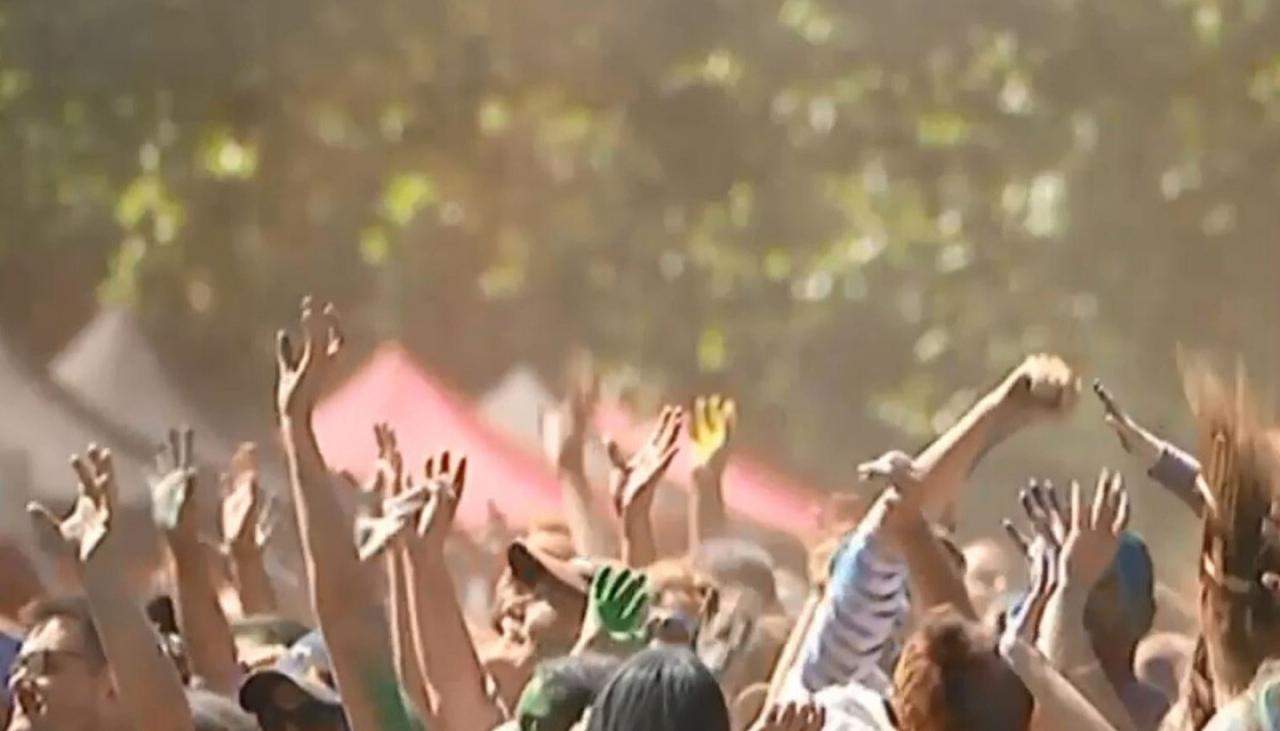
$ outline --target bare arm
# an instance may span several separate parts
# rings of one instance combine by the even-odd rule
[[[892,517],[889,525],[894,542],[908,569],[908,582],[913,602],[922,612],[941,605],[950,605],[966,618],[977,622],[976,613],[954,560],[917,508],[909,504],[899,504],[893,511],[901,513]]]
[[[80,483],[78,498],[71,514],[61,519],[54,517],[44,506],[33,505],[28,508],[39,520],[44,529],[56,533],[77,557],[83,573],[83,583],[112,674],[121,705],[132,727],[170,731],[192,731],[193,722],[177,669],[161,649],[159,638],[135,598],[122,593],[119,579],[124,563],[119,555],[112,525],[112,515],[116,506],[116,487],[109,453],[91,446],[86,456],[74,458],[73,463]]]
[[[383,614],[360,563],[353,541],[342,539],[351,534],[351,527],[335,495],[310,423],[315,401],[341,343],[336,318],[328,307],[323,315],[313,311],[310,302],[304,299],[302,316],[305,344],[296,356],[285,333],[278,335],[279,354],[278,410],[312,605],[329,651],[351,731],[379,731],[410,728],[397,686]]]
[[[616,444],[610,441],[606,446],[612,468],[610,476],[610,485],[615,509],[621,522],[622,534],[622,560],[625,565],[635,568],[642,568],[654,562],[658,558],[651,520],[651,510],[657,487],[678,450],[678,437],[683,424],[683,409],[670,406],[664,408],[657,426],[641,449],[628,459]]]
[[[241,674],[229,625],[218,598],[205,544],[200,540],[197,523],[199,486],[193,461],[193,435],[190,429],[169,431],[167,456],[157,456],[157,469],[150,479],[153,507],[153,518],[164,536],[174,559],[180,629],[193,672],[205,680],[211,690],[224,695],[233,695],[239,685]]]
[[[1097,481],[1092,510],[1083,504],[1079,484],[1072,484],[1070,516],[1058,571],[1061,579],[1049,598],[1040,627],[1039,648],[1050,663],[1067,677],[1084,696],[1116,729],[1135,729],[1132,718],[1101,668],[1084,625],[1084,608],[1090,592],[1109,567],[1116,553],[1120,535],[1128,519],[1128,499],[1118,474],[1113,475],[1104,470]]]
[[[978,463],[990,450],[1020,429],[1041,418],[1065,413],[1074,402],[1079,387],[1075,377],[1063,361],[1055,356],[1037,355],[1029,357],[1009,374],[997,387],[981,398],[951,427],[914,458],[913,468],[926,487],[921,501],[926,516],[937,517],[957,500],[967,479]]]
[[[256,546],[251,548],[232,547],[228,554],[232,565],[232,569],[243,610],[246,615],[275,613],[278,608],[278,603],[272,583],[266,570],[262,548]]]
[[[556,470],[560,482],[563,505],[576,552],[580,555],[608,556],[612,550],[604,516],[593,495],[585,470],[585,449],[589,426],[598,402],[598,382],[589,365],[584,365],[583,372],[571,374],[567,397],[554,409],[541,415],[539,426],[544,453],[548,461]]]
[[[812,623],[817,610],[822,602],[822,591],[814,591],[807,598],[771,674],[766,700],[766,704],[771,703],[778,698],[781,693],[799,654],[802,643]]]
[[[259,481],[255,444],[244,442],[233,456],[229,473],[225,480],[221,514],[224,550],[230,559],[243,611],[248,615],[272,613],[277,610],[278,602],[264,562],[265,547],[271,531],[273,517],[271,503],[265,499]]]
[[[694,453],[693,483],[689,501],[689,550],[691,554],[705,542],[725,534],[729,525],[722,487],[723,477],[727,464],[730,442],[736,421],[736,406],[734,400],[713,396],[709,398],[700,397],[695,401],[689,431]]]
[[[1109,723],[1100,711],[1088,702],[1084,695],[1064,677],[1033,647],[1021,641],[1002,649],[1002,656],[1023,682],[1034,697],[1038,716],[1052,729],[1078,729],[1082,731],[1122,731],[1125,727],[1116,727]]]
[[[445,561],[444,548],[465,483],[465,459],[452,464],[446,453],[429,461],[426,475],[430,496],[417,521],[416,537],[409,539],[406,567],[406,581],[409,588],[408,607],[411,616],[417,654],[427,682],[439,704],[434,712],[446,729],[457,730],[491,728],[504,721],[501,709],[486,690],[486,677],[457,599],[453,583]]]
[[[397,545],[387,552],[384,558],[387,572],[389,619],[392,631],[392,652],[398,679],[409,701],[420,718],[427,719],[432,716],[434,707],[426,683],[426,675],[423,670],[415,643],[410,602],[408,555],[407,549]]]
[[[1209,498],[1208,488],[1202,476],[1200,463],[1191,455],[1146,429],[1121,408],[1114,396],[1099,380],[1095,380],[1092,388],[1105,409],[1104,421],[1114,432],[1123,449],[1141,463],[1150,476],[1191,509],[1195,515],[1200,516]]]
[[[1113,727],[1102,713],[1035,648],[1044,627],[1046,611],[1059,587],[1065,561],[1062,552],[1064,547],[1049,529],[1049,524],[1032,514],[1036,537],[1033,541],[1018,541],[1026,548],[1025,555],[1029,563],[1030,585],[1021,602],[1010,613],[997,647],[1000,656],[1022,680],[1036,701],[1032,728],[1081,729],[1085,731],[1112,731],[1131,728],[1127,726]]]

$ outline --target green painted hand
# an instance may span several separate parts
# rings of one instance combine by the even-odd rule
[[[604,566],[595,573],[590,586],[590,614],[612,641],[623,643],[643,642],[651,597],[648,589],[647,578],[642,572],[618,566]]]

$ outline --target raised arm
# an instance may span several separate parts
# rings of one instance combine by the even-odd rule
[[[1201,466],[1195,457],[1146,429],[1123,410],[1115,398],[1099,379],[1093,382],[1093,391],[1103,405],[1105,422],[1114,432],[1123,449],[1137,460],[1146,470],[1148,475],[1190,508],[1195,515],[1200,516],[1209,498],[1208,488],[1201,474]]]
[[[651,517],[652,508],[657,486],[678,451],[678,440],[683,424],[683,410],[676,406],[668,406],[663,409],[657,426],[641,449],[628,458],[612,440],[606,444],[609,459],[612,465],[610,476],[610,488],[615,510],[620,520],[622,532],[622,560],[625,565],[636,568],[644,568],[658,559]]]
[[[192,731],[193,722],[177,669],[161,649],[160,640],[136,599],[122,591],[120,577],[125,567],[114,522],[117,500],[117,490],[110,454],[92,445],[86,455],[74,457],[72,464],[79,482],[79,491],[72,512],[60,520],[41,504],[27,506],[44,531],[57,535],[77,558],[96,627],[101,639],[122,707],[131,727],[161,731]]]
[[[1119,475],[1103,470],[1098,480],[1091,509],[1084,504],[1079,485],[1072,483],[1070,510],[1057,573],[1059,579],[1048,599],[1040,629],[1039,649],[1051,664],[1065,675],[1093,706],[1117,729],[1136,729],[1133,719],[1102,669],[1084,625],[1084,611],[1090,592],[1112,564],[1129,514],[1128,498]]]
[[[833,555],[829,582],[824,596],[803,639],[791,675],[784,684],[783,697],[789,697],[797,684],[811,694],[828,686],[856,682],[876,692],[886,692],[890,683],[880,664],[896,628],[905,620],[909,607],[906,589],[906,567],[893,549],[886,526],[890,508],[886,491],[881,493],[864,518]]]
[[[301,320],[304,342],[297,352],[283,330],[277,335],[278,357],[277,404],[312,606],[329,649],[338,686],[351,731],[379,731],[409,729],[408,716],[401,699],[390,654],[386,623],[376,594],[369,585],[350,536],[351,526],[341,507],[317,445],[311,419],[317,397],[326,384],[342,341],[336,316],[331,306],[317,313],[309,299],[303,301]]]
[[[446,730],[491,729],[504,720],[500,707],[487,691],[487,680],[455,593],[454,585],[445,561],[445,543],[462,497],[466,478],[466,458],[455,460],[446,452],[427,461],[425,472],[426,499],[416,516],[414,534],[407,543],[406,580],[409,589],[408,602],[419,661],[439,706],[434,711]]]
[[[193,452],[193,431],[189,429],[169,430],[167,448],[156,459],[155,469],[148,479],[151,493],[153,520],[164,536],[174,560],[180,630],[193,673],[204,679],[210,690],[229,697],[238,689],[241,676],[230,627],[217,596],[206,545],[200,540],[198,522],[199,487]]]
[[[773,703],[781,694],[799,655],[802,642],[808,632],[823,598],[822,591],[814,590],[808,596],[793,626],[786,642],[771,672],[766,698],[766,704]]]
[[[394,430],[386,423],[374,425],[374,436],[379,451],[371,483],[359,489],[378,498],[372,516],[359,519],[357,525],[360,559],[371,564],[381,557],[388,595],[387,612],[391,633],[392,658],[401,690],[419,719],[432,720],[437,703],[432,700],[416,646],[409,596],[408,565],[408,545],[405,536],[425,501],[425,490],[414,490],[405,470]]]
[[[1098,709],[1036,649],[1037,638],[1045,610],[1057,585],[1059,572],[1058,545],[1041,534],[1034,543],[1028,543],[1031,581],[1028,593],[1011,614],[998,644],[998,653],[1022,680],[1036,701],[1033,728],[1076,729],[1083,731],[1117,731]]]
[[[1000,384],[981,398],[952,426],[914,458],[913,469],[926,488],[921,503],[927,517],[936,518],[957,500],[967,479],[982,458],[993,448],[1019,430],[1037,421],[1066,414],[1074,403],[1079,386],[1077,379],[1065,362],[1053,355],[1034,355],[1027,358],[1004,378]]]
[[[724,535],[728,526],[722,483],[730,452],[729,448],[736,421],[736,406],[734,400],[716,396],[696,398],[688,428],[694,458],[693,483],[689,498],[689,551],[692,556],[704,542]]]
[[[598,382],[590,371],[572,375],[568,397],[555,409],[542,415],[539,426],[545,455],[556,470],[561,486],[561,493],[568,524],[576,552],[580,555],[607,556],[613,551],[603,514],[592,493],[585,469],[585,450],[589,424],[597,404]]]
[[[230,559],[243,611],[246,615],[274,613],[277,609],[277,598],[264,563],[264,552],[272,531],[274,515],[271,501],[266,500],[260,484],[255,444],[247,442],[241,444],[232,459],[229,472],[223,481],[223,494],[220,514],[223,550]]]
[[[627,657],[642,648],[648,638],[646,628],[651,600],[647,577],[643,572],[623,566],[606,564],[595,571],[588,589],[588,603],[579,637],[571,651],[575,655],[591,651]]]

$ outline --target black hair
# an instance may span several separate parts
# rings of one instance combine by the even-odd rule
[[[231,628],[234,637],[253,640],[261,643],[289,647],[311,631],[307,626],[295,620],[275,614],[254,614],[232,622]]]
[[[730,727],[729,713],[723,695],[715,678],[693,653],[685,648],[663,648],[647,649],[635,655],[622,665],[606,686],[593,707],[588,730],[596,731],[728,731]]]
[[[772,557],[764,548],[753,542],[737,539],[717,539],[706,542],[699,547],[694,561],[696,569],[709,576],[722,588],[737,584],[744,586],[756,592],[766,607],[773,605],[778,599],[777,590]]]
[[[255,718],[243,710],[234,701],[207,690],[188,689],[186,693],[195,731],[258,731],[259,726]]]
[[[580,655],[560,657],[541,662],[533,674],[534,681],[526,686],[526,692],[535,687],[540,697],[539,710],[535,715],[526,705],[522,696],[518,719],[523,729],[526,719],[532,721],[536,718],[538,731],[569,731],[602,691],[622,662],[617,658],[596,653],[585,653]]]
[[[87,598],[81,595],[74,595],[38,600],[23,610],[23,622],[29,629],[56,619],[68,620],[80,627],[87,659],[96,667],[104,667],[107,663],[105,651],[94,621],[92,611]]]
[[[153,598],[145,605],[145,611],[148,618],[161,634],[180,634],[176,606],[171,596],[164,594]]]

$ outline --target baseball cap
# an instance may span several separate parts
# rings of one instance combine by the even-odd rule
[[[282,688],[292,687],[303,694],[306,702],[311,702],[336,710],[341,710],[341,698],[334,687],[331,659],[319,631],[312,631],[297,640],[273,666],[252,673],[242,682],[239,693],[240,706],[252,713],[276,706]]]

